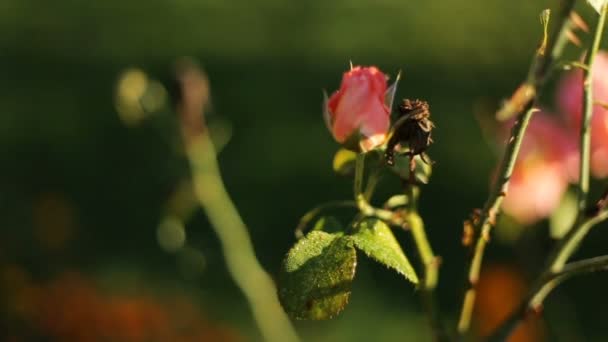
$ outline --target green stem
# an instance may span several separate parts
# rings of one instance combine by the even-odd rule
[[[608,255],[603,255],[605,256],[600,256],[581,260],[573,262],[566,264],[560,272],[552,274],[551,279],[560,282],[560,283],[572,277],[583,274],[596,272],[599,271],[603,271],[608,269]]]
[[[420,285],[420,292],[422,301],[429,320],[433,337],[435,341],[449,341],[449,337],[441,320],[439,313],[438,306],[434,292],[438,282],[440,261],[433,251],[427,236],[424,223],[417,210],[417,206],[418,190],[417,186],[407,183],[405,189],[406,196],[409,198],[408,207],[408,213],[406,219],[406,225],[409,229],[414,240],[424,271],[424,276]]]
[[[600,256],[569,263],[564,265],[561,271],[552,273],[549,273],[544,284],[537,292],[535,296],[531,300],[529,306],[532,307],[539,308],[551,291],[566,280],[574,276],[581,274],[593,272],[601,270],[606,270],[608,267],[608,256]]]
[[[575,0],[568,0],[563,3],[556,25],[547,40],[543,36],[543,48],[537,51],[529,70],[528,77],[524,85],[528,89],[527,94],[523,103],[504,105],[514,108],[523,108],[512,129],[505,154],[501,162],[497,180],[485,204],[478,221],[474,228],[477,235],[474,245],[473,254],[468,265],[467,283],[458,325],[458,332],[462,335],[467,334],[470,328],[472,314],[476,296],[476,287],[481,269],[485,248],[489,240],[490,235],[504,197],[507,193],[510,179],[528,123],[535,111],[534,106],[556,59],[561,53],[565,44],[563,43],[568,29],[570,13],[574,5]],[[506,110],[501,108],[498,114]]]
[[[532,107],[532,102],[530,102],[529,108],[519,117],[512,129],[511,134],[505,155],[502,162],[500,176],[485,205],[475,229],[479,234],[474,247],[474,252],[469,264],[467,281],[468,287],[465,293],[458,326],[458,330],[460,334],[464,334],[469,330],[476,294],[476,285],[478,281],[485,249],[493,226],[501,204],[508,190],[509,182],[515,163],[528,123],[535,110]]]
[[[422,284],[422,290],[432,291],[436,288],[438,279],[438,268],[439,264],[438,259],[435,255],[429,242],[425,231],[424,222],[418,214],[417,212],[412,212],[407,215],[407,225],[412,235],[419,255],[425,271],[425,275]]]
[[[581,127],[580,173],[578,188],[578,204],[579,213],[575,227],[568,232],[559,242],[549,260],[549,269],[553,272],[559,272],[563,266],[579,246],[581,242],[593,225],[602,220],[603,211],[590,218],[585,219],[585,214],[587,207],[587,200],[589,188],[590,131],[590,125],[592,114],[593,105],[592,86],[592,72],[594,59],[598,51],[601,40],[608,11],[608,5],[603,5],[598,22],[596,26],[592,47],[586,58],[587,68],[584,72],[584,81],[583,85],[584,97],[584,115]]]
[[[389,210],[374,207],[369,203],[367,194],[363,191],[363,185],[365,166],[365,153],[359,153],[356,158],[355,166],[354,195],[357,205],[361,213],[365,216],[376,217],[393,225],[402,226],[404,222],[400,216]],[[369,192],[369,196],[371,196],[371,192]]]

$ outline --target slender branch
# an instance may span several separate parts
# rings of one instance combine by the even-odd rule
[[[306,228],[314,218],[318,217],[322,212],[329,209],[338,208],[357,207],[357,203],[355,201],[343,200],[337,200],[324,203],[312,209],[302,216],[300,220],[298,225],[295,230],[295,236],[299,239],[303,237],[305,232]]]
[[[586,219],[570,230],[577,232],[568,239],[562,241],[567,241],[566,243],[557,245],[555,250],[560,250],[556,257],[549,263],[549,267],[543,274],[555,275],[566,271],[566,263],[579,245],[582,240],[594,226],[608,218],[608,210],[604,210],[595,215]],[[534,309],[540,309],[545,298],[551,290],[559,284],[552,276],[546,277],[539,282],[544,285],[533,291],[530,299],[527,303],[527,306]]]
[[[247,299],[264,340],[276,342],[298,341],[298,338],[289,320],[280,306],[273,281],[258,262],[246,227],[225,188],[216,158],[216,152],[206,129],[202,115],[204,108],[204,93],[207,89],[201,71],[190,62],[181,66],[178,76],[181,85],[182,101],[178,105],[183,139],[190,164],[195,194],[200,205],[206,213],[212,226],[219,238],[228,268],[230,274]]]
[[[608,256],[600,256],[597,257],[586,259],[566,264],[560,272],[551,273],[546,277],[547,279],[542,288],[538,291],[536,296],[533,298],[532,303],[538,302],[539,306],[549,294],[554,289],[566,280],[577,275],[599,271],[608,269]]]
[[[552,280],[556,280],[562,282],[574,276],[589,273],[600,271],[608,270],[608,255],[603,255],[605,256],[600,256],[581,260],[569,263],[565,265],[563,269],[559,272],[552,275]]]
[[[462,308],[458,325],[458,331],[462,336],[469,331],[476,294],[476,287],[480,272],[485,248],[489,240],[490,234],[504,197],[507,193],[511,176],[528,123],[535,111],[534,106],[548,76],[552,69],[554,61],[559,55],[564,46],[563,41],[568,28],[569,15],[574,5],[575,0],[568,0],[563,3],[556,25],[547,40],[543,39],[530,68],[527,81],[520,87],[511,100],[510,108],[514,108],[520,113],[512,129],[507,148],[500,165],[498,178],[474,227],[474,231],[477,235],[472,257],[468,268],[467,289],[464,295]],[[502,107],[496,115],[501,116],[504,111]]]
[[[597,24],[593,41],[591,48],[586,55],[584,63],[587,67],[583,69],[583,90],[584,94],[583,103],[583,114],[580,133],[580,159],[579,172],[578,195],[578,205],[579,213],[584,213],[587,206],[587,200],[589,189],[589,181],[590,175],[589,171],[590,161],[590,151],[591,131],[590,127],[594,104],[593,99],[593,64],[599,48],[604,29],[607,7],[605,4],[601,10],[599,19]]]

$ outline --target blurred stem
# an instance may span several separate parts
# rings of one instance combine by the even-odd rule
[[[541,302],[553,289],[566,280],[578,275],[600,271],[607,270],[608,268],[608,255],[591,258],[577,261],[566,264],[560,272],[552,273],[546,277],[547,280],[544,286],[538,292],[537,296],[540,301]],[[542,299],[540,296],[542,293]]]
[[[519,308],[508,317],[495,331],[489,338],[490,341],[502,341],[508,338],[515,329],[525,318],[529,312],[538,312],[542,307],[543,302],[549,293],[563,281],[562,277],[583,273],[579,266],[587,264],[577,262],[568,267],[565,266],[566,259],[560,267],[556,266],[563,262],[554,256],[546,269],[536,281],[529,291]],[[608,218],[608,210],[602,210],[595,215],[586,219],[582,222],[570,230],[579,232],[576,238],[579,241],[587,234],[592,227]],[[553,255],[560,255],[562,251],[561,243],[557,245],[555,250],[561,252]],[[585,266],[584,269],[592,266]],[[594,258],[588,260],[594,260]]]
[[[495,186],[488,199],[479,219],[479,223],[473,228],[479,234],[475,243],[474,252],[470,262],[467,280],[468,280],[468,288],[465,293],[458,326],[458,330],[460,334],[464,334],[469,331],[476,294],[476,287],[480,272],[485,249],[490,237],[491,230],[493,226],[501,204],[508,190],[509,182],[524,135],[525,130],[534,111],[531,101],[530,106],[523,115],[519,117],[512,129],[511,136],[506,152],[501,165],[500,177],[498,179]]]
[[[604,210],[597,215],[586,219],[581,224],[574,228],[578,233],[571,238],[572,243],[564,244],[560,251],[557,258],[550,264],[551,267],[545,273],[551,275],[544,285],[537,291],[529,302],[528,306],[532,308],[540,308],[545,298],[550,290],[557,286],[559,282],[554,275],[558,275],[566,271],[566,262],[573,253],[584,237],[594,226],[608,218],[608,211]]]
[[[584,63],[587,67],[583,69],[583,89],[584,93],[583,98],[583,115],[581,124],[580,139],[580,159],[579,172],[578,195],[578,205],[579,213],[584,213],[587,206],[587,200],[589,189],[589,182],[590,174],[589,170],[590,160],[591,122],[594,104],[593,99],[593,64],[599,48],[604,28],[607,6],[608,5],[604,5],[601,10],[599,19],[595,29],[594,37],[591,48],[586,55]]]
[[[192,170],[192,174],[196,195],[207,215],[220,240],[230,274],[247,298],[252,309],[254,317],[265,340],[278,342],[287,341],[298,341],[297,337],[290,322],[282,310],[277,298],[274,283],[258,262],[245,225],[225,189],[217,163],[214,149],[207,134],[202,134],[190,142],[187,151]]]
[[[575,0],[565,0],[562,5],[557,22],[548,39],[542,38],[541,47],[537,50],[529,71],[527,80],[520,89],[526,89],[523,102],[518,96],[508,102],[521,101],[516,103],[507,103],[505,107],[517,108],[520,112],[511,132],[507,147],[499,168],[498,177],[479,217],[473,229],[476,235],[473,252],[468,268],[467,284],[458,325],[458,332],[462,335],[467,334],[470,328],[472,315],[476,296],[476,287],[481,269],[485,248],[489,240],[491,231],[500,209],[501,204],[508,191],[510,178],[529,122],[535,110],[534,106],[556,59],[560,56],[565,44],[569,23],[569,17],[574,5]],[[506,109],[502,108],[498,112],[499,116]]]
[[[556,247],[555,252],[550,258],[549,267],[552,272],[559,272],[564,265],[574,252],[591,227],[596,223],[595,220],[601,217],[602,213],[589,218],[584,217],[587,210],[587,200],[589,189],[589,180],[590,174],[589,170],[590,150],[590,125],[593,107],[592,83],[592,72],[594,59],[599,49],[600,44],[608,9],[608,5],[604,5],[601,10],[599,19],[595,29],[594,38],[591,49],[588,53],[586,59],[587,68],[584,72],[584,81],[583,85],[584,95],[584,116],[581,128],[580,174],[578,188],[579,192],[578,196],[579,210],[577,221],[577,225],[566,234],[560,241]]]
[[[596,258],[571,264],[568,268],[566,263],[578,248],[584,238],[594,226],[608,218],[608,211],[604,206],[606,198],[602,197],[598,203],[598,211],[589,215],[587,208],[589,186],[590,126],[593,108],[592,84],[593,74],[593,63],[599,48],[608,12],[608,4],[604,4],[601,9],[599,19],[595,29],[594,37],[591,48],[586,57],[585,61],[583,91],[584,110],[581,131],[580,170],[578,189],[578,207],[579,211],[577,219],[573,227],[568,232],[557,244],[550,255],[545,270],[536,282],[518,310],[502,324],[493,335],[492,340],[502,340],[508,338],[512,332],[525,317],[527,312],[540,310],[544,300],[549,293],[563,281],[563,277],[577,274],[589,268],[595,270],[595,263],[603,263],[604,257]]]
[[[199,203],[206,213],[210,222],[220,241],[229,272],[236,284],[243,292],[253,312],[253,316],[264,340],[273,342],[298,341],[298,338],[288,318],[282,309],[278,300],[276,289],[270,276],[266,273],[257,260],[247,229],[225,188],[216,158],[216,152],[205,125],[203,114],[209,95],[208,82],[204,73],[190,60],[180,60],[177,65],[177,77],[181,87],[180,100],[176,106],[180,119],[182,136],[191,170],[194,192]]]

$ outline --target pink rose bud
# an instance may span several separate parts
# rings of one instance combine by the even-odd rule
[[[368,151],[384,143],[390,126],[390,110],[384,99],[387,92],[387,77],[376,67],[364,67],[358,66],[343,74],[340,89],[333,93],[327,102],[325,110],[328,114],[326,118],[328,126],[335,139],[349,149]],[[391,87],[390,92],[394,89]]]
[[[593,175],[599,178],[608,177],[608,107],[608,64],[608,52],[602,50],[596,56],[593,68],[593,99],[596,104],[594,104],[591,125],[591,170]],[[580,129],[583,106],[583,74],[581,70],[577,69],[569,72],[564,75],[561,80],[557,92],[557,102],[560,109],[566,116],[566,120],[570,123],[570,127],[578,133]]]
[[[568,164],[571,158],[576,152],[575,145],[563,127],[559,125],[547,114],[540,112],[535,113],[526,132],[505,199],[503,203],[503,210],[522,224],[531,224],[550,215],[557,207],[568,186],[568,181],[571,176]]]

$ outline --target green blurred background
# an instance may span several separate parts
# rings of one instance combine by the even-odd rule
[[[432,180],[423,190],[420,207],[436,252],[443,258],[439,295],[447,320],[453,325],[460,304],[465,254],[460,242],[462,222],[473,208],[483,206],[498,148],[483,135],[479,118],[492,120],[492,112],[525,76],[540,34],[539,12],[546,7],[556,8],[557,1],[469,1],[343,0],[339,1],[211,0],[51,1],[3,0],[0,5],[0,266],[4,271],[0,330],[16,340],[62,340],[17,307],[14,293],[24,286],[43,288],[70,272],[104,296],[145,296],[150,301],[172,302],[178,296],[198,310],[211,331],[219,326],[244,340],[260,340],[246,302],[227,274],[218,241],[201,210],[194,211],[186,226],[187,251],[171,253],[160,247],[156,230],[167,210],[167,200],[190,171],[178,147],[176,126],[167,103],[136,124],[126,125],[115,105],[117,82],[126,70],[136,67],[165,85],[172,77],[172,65],[179,56],[192,56],[204,66],[210,80],[212,100],[211,122],[219,122],[233,134],[218,158],[226,185],[250,230],[259,261],[274,276],[284,255],[294,242],[293,230],[302,214],[317,203],[351,196],[351,181],[333,174],[330,163],[337,147],[321,120],[321,89],[335,90],[348,64],[376,65],[391,75],[404,71],[397,96],[429,100],[436,128],[430,155],[435,162]],[[398,276],[371,262],[360,262],[350,305],[338,318],[325,322],[295,322],[300,334],[309,341],[414,341],[429,339],[415,289]],[[546,309],[545,336],[554,341],[606,340],[608,331],[602,324],[607,313],[605,291],[607,275],[595,275],[571,281],[552,295]],[[497,237],[490,246],[487,260],[489,267],[498,263],[512,265],[526,278],[537,269],[550,245],[544,222],[518,236],[515,246]],[[607,240],[599,228],[593,232],[580,255],[600,255]],[[378,199],[391,194],[390,182],[379,191]],[[412,246],[406,234],[398,235],[409,251]]]

